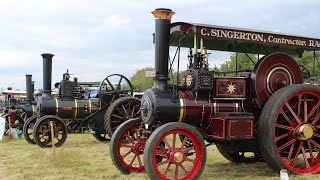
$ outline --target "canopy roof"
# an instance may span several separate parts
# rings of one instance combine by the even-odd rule
[[[179,39],[185,35],[186,36],[181,42],[181,47],[194,48],[194,36],[196,33],[197,41],[197,46],[199,49],[200,42],[200,38],[202,38],[204,47],[209,50],[217,50],[235,52],[243,52],[257,54],[267,54],[275,52],[283,52],[288,54],[301,56],[304,51],[320,51],[320,38],[314,38],[270,32],[256,30],[244,29],[211,25],[200,24],[181,22],[178,22],[171,24],[171,33],[170,46],[178,46]]]

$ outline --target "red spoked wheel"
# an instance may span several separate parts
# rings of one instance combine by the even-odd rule
[[[320,88],[312,85],[291,85],[283,88],[274,93],[265,105],[260,117],[259,124],[259,142],[262,155],[269,166],[279,172],[280,170],[284,168],[295,174],[304,174],[308,173],[315,174],[320,172],[320,100]]]
[[[142,156],[145,145],[146,139],[142,132],[139,128],[141,124],[141,119],[132,119],[127,121],[126,121],[119,126],[114,132],[111,138],[110,145],[110,155],[112,160],[114,164],[122,173],[127,174],[134,172],[138,173],[140,172],[144,172],[145,169],[143,163],[143,156]]]
[[[150,179],[198,179],[201,175],[204,169],[206,161],[206,149],[203,138],[199,132],[195,128],[190,125],[184,123],[172,122],[163,125],[156,129],[151,135],[147,141],[144,152],[144,158],[145,162],[144,165],[147,173]],[[189,146],[186,146],[186,144],[189,140]],[[184,137],[180,141],[180,137]],[[163,157],[159,160],[159,156]]]

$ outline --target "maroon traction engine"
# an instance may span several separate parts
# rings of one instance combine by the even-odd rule
[[[302,37],[265,32],[180,22],[171,24],[171,18],[174,13],[169,9],[157,9],[151,13],[155,16],[155,32],[154,36],[155,50],[155,82],[153,87],[145,92],[141,101],[141,118],[128,120],[119,126],[113,134],[110,144],[110,154],[114,164],[122,173],[139,172],[146,172],[151,179],[198,179],[203,172],[206,162],[206,146],[214,144],[224,157],[233,162],[239,163],[244,162],[250,163],[264,160],[271,168],[278,172],[282,169],[287,169],[294,174],[316,173],[320,172],[320,88],[315,86],[303,84],[303,74],[309,73],[305,68],[301,68],[290,55],[301,55],[305,51],[316,51],[320,49],[320,39]],[[249,72],[242,72],[236,77],[219,76],[219,72],[209,71],[207,50],[218,50],[234,52],[251,53],[264,56],[258,60],[253,70]],[[178,74],[178,85],[168,85],[169,46],[177,46],[177,64],[179,73],[180,47],[190,48],[188,69]]]

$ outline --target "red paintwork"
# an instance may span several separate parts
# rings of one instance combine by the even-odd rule
[[[10,121],[11,125],[15,124],[16,118],[16,110],[12,109],[9,109],[8,112],[10,116]]]
[[[252,118],[251,120],[247,119],[249,120],[228,120],[228,129],[227,138],[230,139],[249,139],[253,138],[253,122]]]
[[[155,149],[153,149],[152,163],[158,178],[161,179],[176,179],[185,180],[194,179],[200,170],[203,163],[204,156],[202,147],[200,142],[198,138],[194,134],[194,133],[186,129],[173,129],[163,133],[157,142],[156,141]],[[174,162],[174,154],[177,152],[182,152],[182,154],[186,154],[190,152],[194,152],[193,156],[184,156],[182,162]],[[177,147],[175,146],[174,142],[178,141],[179,134],[183,136],[184,138],[182,142],[181,146]],[[167,177],[173,174],[168,172],[167,174],[168,170],[173,170],[174,174],[177,174],[176,178],[172,177]],[[163,158],[160,163],[158,157],[158,156],[164,157]],[[161,168],[162,170],[162,167],[166,167],[165,171],[158,169]],[[163,141],[166,145],[165,149],[163,149]],[[186,146],[187,141],[189,141],[190,145]],[[181,168],[176,169],[178,166]],[[186,172],[185,174],[184,169]]]
[[[133,125],[129,127],[120,135],[120,136],[119,140],[117,144],[117,150],[116,152],[119,159],[123,167],[132,172],[144,172],[145,170],[143,164],[143,163],[140,158],[142,158],[141,154],[144,148],[145,142],[146,141],[141,139],[140,140],[141,136],[138,136],[133,139],[133,135],[128,135],[133,133],[128,133],[131,132],[138,131],[139,127],[139,125]],[[134,164],[134,162],[138,162],[139,166],[133,166],[133,164],[131,164],[131,160]],[[133,155],[132,159],[125,158],[130,154],[130,155],[134,154]],[[122,151],[122,152],[119,151],[123,150]]]
[[[219,140],[225,140],[226,136],[226,121],[224,117],[219,117],[215,116],[211,118],[211,123],[207,131],[207,135],[210,139],[211,138]]]
[[[310,139],[303,141],[299,138],[293,133],[303,124],[308,124],[316,129],[320,129],[320,113],[319,109],[320,105],[320,92],[313,90],[301,90],[291,95],[282,106],[279,110],[275,126],[274,127],[274,143],[278,157],[285,167],[287,169],[297,174],[305,174],[309,173],[314,174],[320,172],[320,157],[319,153],[317,153],[320,148],[320,136],[316,131]],[[299,154],[304,161],[300,162],[301,167],[297,167],[296,164],[287,161],[288,157],[293,161],[297,159],[296,154]],[[313,158],[309,159],[305,154],[310,153],[309,149],[311,149],[312,154]],[[294,116],[293,113],[295,114],[297,118],[288,118]],[[284,117],[283,113],[284,111],[286,115]],[[288,153],[281,154],[284,152],[290,152]],[[306,99],[302,98],[306,95]]]
[[[216,78],[216,86],[215,97],[219,97],[236,98],[241,98],[246,97],[246,81],[245,79],[231,78]],[[235,92],[228,92],[228,86],[232,86],[235,88],[234,91]]]
[[[267,85],[267,78],[270,72],[275,68],[281,67],[286,69],[290,74],[292,78],[292,84],[302,84],[303,80],[300,68],[296,61],[290,56],[286,54],[282,53],[275,53],[267,56],[258,62],[259,63],[253,71],[254,72],[252,76],[254,80],[252,83],[255,89],[255,94],[257,98],[261,105],[264,105],[269,98],[273,93],[268,92]],[[269,85],[274,92],[284,86],[279,83],[286,80],[287,85],[289,85],[288,79],[288,75],[282,70],[276,70],[272,75],[269,82]]]

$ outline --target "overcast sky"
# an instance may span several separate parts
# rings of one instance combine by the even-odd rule
[[[42,62],[41,53],[53,53],[53,82],[60,81],[67,68],[73,74],[81,81],[100,81],[112,73],[120,73],[130,78],[137,69],[153,65],[154,57],[154,46],[152,42],[152,34],[154,30],[154,19],[150,12],[159,7],[170,8],[177,13],[173,16],[172,22],[181,21],[246,28],[280,32],[315,37],[320,37],[320,17],[319,10],[320,0],[292,0],[288,1],[272,0],[265,1],[249,0],[238,1],[234,0],[196,0],[192,1],[182,0],[159,0],[155,1],[147,0],[62,0],[58,1],[52,0],[0,0],[0,88],[6,88],[10,86],[16,89],[25,89],[25,74],[32,74],[37,88],[42,88]],[[214,62],[220,64],[224,61],[215,61]],[[221,54],[218,58],[225,59]],[[213,54],[212,59],[216,58]]]

